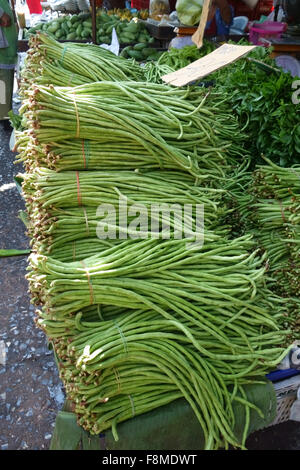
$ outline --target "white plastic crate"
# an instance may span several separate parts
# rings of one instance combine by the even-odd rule
[[[297,393],[300,386],[300,375],[295,376],[273,384],[276,393],[277,401],[277,414],[275,420],[268,426],[271,426],[290,420],[291,414],[291,408],[295,403],[297,399]],[[294,420],[300,420],[300,416],[296,419],[294,419],[298,417],[294,411],[293,417],[293,421]]]

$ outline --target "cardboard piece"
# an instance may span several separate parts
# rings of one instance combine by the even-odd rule
[[[209,11],[212,0],[204,0],[201,17],[200,20],[199,25],[195,33],[192,35],[192,39],[198,48],[201,48],[203,44],[203,38],[207,21]]]
[[[182,86],[190,84],[235,61],[245,55],[258,46],[244,46],[228,44],[225,44],[209,54],[197,60],[185,67],[177,71],[165,75],[161,77],[164,82],[176,86]]]

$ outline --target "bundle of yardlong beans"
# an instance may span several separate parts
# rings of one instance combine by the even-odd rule
[[[262,413],[246,396],[245,385],[261,382],[261,378],[278,364],[287,352],[291,332],[288,319],[290,305],[268,288],[266,281],[267,255],[260,255],[250,235],[230,239],[228,227],[219,223],[220,216],[230,212],[223,202],[224,188],[232,187],[232,179],[242,178],[247,168],[247,157],[243,150],[243,136],[236,121],[223,106],[222,97],[197,87],[182,89],[146,82],[144,71],[132,61],[121,60],[96,46],[69,44],[63,45],[41,34],[33,43],[23,75],[21,114],[25,130],[17,135],[19,158],[25,165],[23,188],[29,219],[28,229],[32,245],[27,277],[33,301],[38,307],[36,322],[53,344],[68,397],[74,405],[81,426],[95,435],[111,427],[116,440],[118,423],[184,397],[195,413],[203,430],[206,449],[234,446],[244,448],[250,425],[250,412]],[[161,227],[155,237],[147,223],[139,239],[130,224],[136,223],[135,214],[128,212],[129,232],[122,238],[120,201],[134,207],[142,206],[147,212],[152,204],[193,206],[187,218],[190,233],[176,238],[181,219],[170,218],[170,235],[164,239],[164,216],[156,216]],[[117,238],[99,237],[97,208],[109,205],[115,212],[115,218],[106,223],[108,229],[116,229]],[[237,401],[244,406],[245,426],[241,441],[234,434],[235,419],[233,407]],[[196,204],[204,204],[204,245],[200,248],[195,236],[197,224]]]
[[[255,406],[245,399],[243,386],[250,382],[244,368],[251,368],[256,365],[255,374],[263,373],[264,366],[260,369],[260,355],[262,363],[269,360],[267,350],[262,355],[257,352],[257,339],[252,334],[251,341],[254,350],[253,357],[241,357],[240,370],[237,361],[231,364],[230,357],[243,355],[243,346],[237,341],[232,343],[231,351],[219,341],[206,334],[202,327],[193,326],[193,338],[201,349],[214,350],[214,357],[207,357],[204,351],[200,353],[183,331],[190,326],[188,321],[180,320],[182,331],[176,326],[179,320],[173,313],[171,321],[165,320],[152,311],[136,311],[132,313],[120,311],[118,319],[99,322],[97,327],[81,320],[79,313],[75,319],[81,331],[74,338],[53,340],[63,360],[62,375],[66,383],[66,388],[76,404],[76,411],[81,416],[80,423],[94,434],[108,427],[115,427],[117,423],[181,397],[185,397],[195,412],[203,429],[207,449],[238,444],[232,432],[234,424],[234,414],[232,408],[235,401],[241,401],[245,407],[246,421],[243,444],[249,423],[249,410]],[[265,343],[272,342],[271,335],[277,336],[276,332],[270,332],[264,336]],[[259,382],[259,374],[255,380],[252,373],[251,383]],[[234,384],[234,388],[229,393],[228,384]],[[221,332],[223,325],[213,326]],[[280,347],[275,353],[281,355]]]
[[[142,68],[132,60],[117,56],[111,52],[96,45],[75,43],[70,42],[66,43],[61,43],[43,33],[40,33],[30,38],[30,48],[26,57],[26,66],[22,72],[22,81],[21,94],[33,84],[50,84],[60,86],[75,86],[91,82],[95,82],[103,80],[144,80],[144,73]]]
[[[195,232],[196,205],[203,205],[203,212],[206,231],[218,228],[218,218],[226,209],[222,203],[223,190],[196,186],[192,176],[184,173],[163,171],[159,172],[112,171],[108,172],[63,172],[58,174],[45,168],[38,168],[34,172],[24,175],[23,187],[27,210],[30,217],[28,232],[34,250],[40,253],[49,253],[53,256],[65,259],[65,254],[58,250],[68,246],[73,254],[69,259],[80,259],[100,248],[100,241],[97,237],[97,228],[101,217],[97,212],[97,208],[102,204],[108,204],[115,212],[115,238],[120,238],[120,211],[125,210],[128,224],[135,219],[137,210],[143,208],[143,214],[147,220],[146,234],[142,237],[151,237],[151,227],[156,221],[158,236],[161,232],[163,223],[168,223],[171,237],[171,231],[179,233],[183,220],[190,218],[190,229]],[[175,212],[179,210],[177,218],[166,213],[167,221],[163,220],[163,208],[167,203]],[[77,248],[73,243],[87,237],[93,239],[89,254],[86,243],[77,243]],[[190,215],[187,210],[181,211],[185,204],[190,205]]]
[[[58,171],[69,169],[101,169],[163,168],[167,169],[193,167],[192,161],[197,161],[194,155],[199,153],[197,165],[208,170],[215,169],[217,175],[223,175],[229,161],[235,165],[235,158],[248,157],[243,149],[243,141],[245,137],[239,128],[237,121],[224,106],[223,97],[196,87],[181,91],[162,85],[152,87],[144,83],[144,88],[132,94],[135,82],[148,80],[144,69],[97,46],[69,43],[64,45],[45,35],[41,34],[31,39],[31,48],[28,54],[26,65],[22,73],[22,97],[26,98],[35,84],[75,86],[102,80],[117,81],[132,80],[131,89],[123,89],[125,94],[121,99],[128,101],[128,93],[136,106],[128,116],[136,119],[137,114],[147,106],[152,107],[156,117],[167,119],[165,128],[169,129],[170,119],[175,122],[171,132],[162,136],[168,147],[171,138],[176,140],[171,144],[174,149],[163,147],[157,152],[157,141],[153,140],[153,136],[160,132],[155,127],[155,122],[146,121],[146,127],[136,129],[139,138],[132,139],[127,133],[128,129],[123,122],[122,133],[107,135],[105,140],[94,139],[96,119],[93,124],[93,136],[78,138],[73,136],[68,139],[55,136],[49,136],[41,142],[37,141],[32,130],[37,123],[26,119],[26,112],[23,116],[23,127],[31,129],[18,135],[18,150],[28,172],[33,165],[46,166]],[[201,106],[201,134],[188,134],[188,144],[181,136],[183,131],[180,121],[186,113],[186,126],[193,128],[191,114],[198,113],[198,106]],[[123,118],[123,114],[121,103],[116,100],[114,108],[119,118]],[[78,125],[78,110],[73,108],[74,119]],[[153,128],[152,136],[148,134],[149,143],[144,132]],[[167,108],[171,101],[175,101],[171,111],[172,117]],[[119,120],[112,119],[112,126],[119,127]],[[71,106],[77,107],[72,93]],[[112,89],[112,95],[116,94],[116,89]],[[94,102],[95,96],[91,96],[90,100]],[[100,93],[98,98],[105,99]],[[177,127],[178,132],[172,136]],[[161,100],[157,95],[163,95]],[[104,124],[100,119],[99,124]],[[130,120],[129,127],[133,124]]]
[[[299,294],[300,290],[300,165],[289,168],[283,168],[266,159],[268,164],[257,167],[253,173],[248,175],[248,188],[246,193],[237,195],[238,207],[247,231],[252,233],[258,246],[267,252],[268,260],[268,280],[272,290],[285,298],[290,312],[287,319],[293,326],[295,336],[299,334],[300,302]]]
[[[268,160],[268,165],[258,167],[254,172],[249,187],[249,204],[243,206],[242,212],[251,219],[254,226],[254,233],[263,248],[267,250],[271,272],[278,280],[284,291],[294,295],[299,295],[300,287],[299,279],[300,267],[300,166],[289,168],[281,168]]]
[[[24,181],[23,186],[25,195],[33,195],[38,192],[37,198],[45,207],[54,206],[62,208],[78,207],[78,205],[86,205],[97,206],[102,203],[117,203],[122,196],[128,199],[128,203],[137,202],[145,203],[168,202],[172,201],[182,205],[193,202],[194,204],[202,202],[216,208],[216,201],[220,200],[225,192],[221,188],[204,187],[195,184],[195,180],[188,173],[163,171],[87,171],[81,172],[73,171],[55,172],[46,168],[37,168],[34,172],[24,175]],[[64,186],[64,191],[60,190]]]
[[[31,130],[27,132],[35,146],[46,146],[46,150],[56,157],[59,165],[62,169],[66,158],[66,167],[70,166],[70,158],[64,156],[67,141],[74,140],[76,147],[71,164],[75,169],[98,168],[102,169],[106,167],[111,154],[113,159],[117,157],[117,153],[127,161],[126,167],[133,168],[155,164],[157,168],[174,168],[189,172],[195,177],[203,179],[224,178],[231,164],[236,164],[236,157],[244,156],[243,148],[237,143],[230,140],[237,123],[232,121],[225,125],[226,115],[214,105],[206,105],[206,95],[199,90],[196,94],[197,102],[193,103],[187,99],[190,90],[175,89],[166,85],[152,84],[141,82],[107,82],[103,81],[72,88],[52,87],[48,88],[41,86],[28,91],[28,99],[24,101],[20,112],[24,114],[28,126]],[[93,141],[93,148],[90,147],[89,141]]]
[[[81,425],[92,433],[98,433],[124,420],[182,397],[186,398],[195,412],[204,431],[207,449],[231,445],[244,445],[249,424],[249,414],[252,404],[245,399],[243,385],[256,382],[288,352],[282,345],[287,333],[278,328],[275,317],[268,313],[267,295],[264,285],[264,267],[262,258],[248,252],[253,244],[249,236],[230,241],[214,237],[212,241],[207,240],[202,250],[190,250],[185,240],[143,240],[138,243],[134,240],[125,241],[81,262],[66,263],[47,257],[32,255],[28,279],[35,301],[44,305],[38,323],[54,341],[56,351],[62,362],[62,375],[71,398],[75,402]],[[245,404],[246,422],[243,443],[238,443],[233,431],[234,418],[232,407],[235,399]],[[94,317],[99,304],[99,321]],[[92,322],[88,320],[94,307]],[[139,373],[145,363],[144,374]],[[234,385],[233,391],[229,391],[229,385]]]

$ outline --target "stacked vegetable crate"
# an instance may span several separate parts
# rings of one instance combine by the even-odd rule
[[[32,246],[27,277],[33,301],[38,308],[36,322],[52,342],[58,361],[60,374],[80,425],[94,435],[111,428],[116,439],[118,423],[184,397],[192,408],[204,433],[206,449],[234,446],[244,448],[249,428],[251,410],[261,415],[261,410],[246,397],[245,386],[259,382],[287,354],[286,340],[288,333],[280,326],[286,310],[284,301],[268,290],[265,283],[266,257],[256,250],[251,236],[232,237],[230,228],[222,222],[230,210],[223,199],[229,179],[239,179],[244,170],[237,163],[244,155],[241,135],[237,122],[220,102],[212,102],[201,88],[178,89],[145,81],[144,71],[133,62],[120,58],[111,63],[106,52],[95,46],[69,44],[67,50],[52,39],[38,36],[33,42],[23,77],[22,131],[18,135],[18,149],[25,168],[23,190],[30,222],[28,230]],[[179,219],[170,219],[166,238],[165,218],[160,212],[154,219],[158,231],[152,230],[149,210],[162,204],[169,208],[174,204],[189,207],[184,233],[180,233]],[[242,404],[245,415],[245,427],[241,441],[234,435],[234,403]],[[200,243],[196,235],[198,206],[204,207],[205,218]],[[62,76],[69,79],[66,83],[79,86],[60,87]],[[144,211],[144,226],[137,216],[137,210]],[[125,208],[129,228],[121,223]],[[269,313],[271,304],[277,315]]]

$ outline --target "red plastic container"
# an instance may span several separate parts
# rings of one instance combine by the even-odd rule
[[[40,0],[27,0],[27,4],[29,9],[30,14],[42,14],[43,12],[43,10],[41,5]]]
[[[279,39],[284,31],[286,30],[287,24],[285,23],[269,21],[266,21],[262,23],[253,23],[249,30],[249,38],[251,43],[258,45],[266,46],[267,42],[262,40],[264,39],[269,40],[267,39],[274,38]]]

